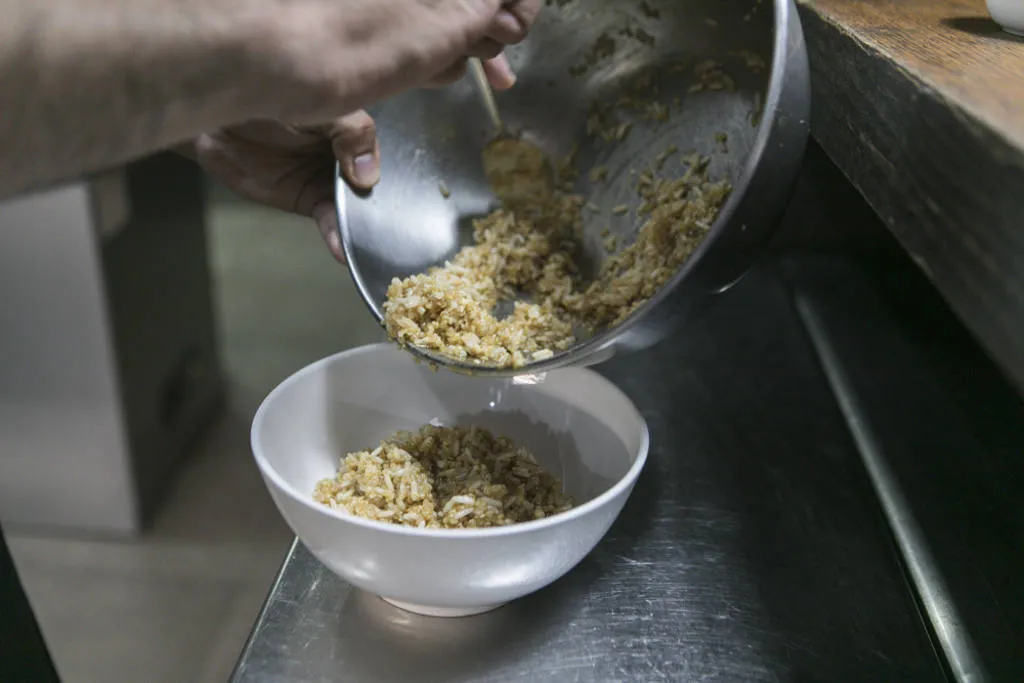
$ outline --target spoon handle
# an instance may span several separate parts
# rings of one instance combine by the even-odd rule
[[[484,70],[483,64],[479,58],[469,58],[469,65],[479,93],[486,109],[497,132],[501,132],[503,128],[494,95]]]

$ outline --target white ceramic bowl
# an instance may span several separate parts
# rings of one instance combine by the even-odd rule
[[[1024,38],[1024,0],[987,0],[987,7],[993,19],[1007,32]]]
[[[391,344],[377,344],[340,353],[306,367],[274,389],[256,412],[251,433],[252,450],[266,485],[284,519],[314,555],[341,578],[406,610],[436,616],[458,616],[483,612],[542,588],[567,573],[596,546],[622,509],[645,462],[649,441],[646,423],[629,399],[612,384],[591,370],[572,368],[550,372],[543,382],[530,384],[520,379],[469,377],[417,365],[410,355]],[[317,480],[335,474],[342,454],[371,447],[400,429],[416,429],[427,423],[476,425],[510,437],[530,449],[542,464],[560,478],[579,506],[561,515],[508,527],[466,530],[416,529],[358,518],[321,506],[311,498]]]

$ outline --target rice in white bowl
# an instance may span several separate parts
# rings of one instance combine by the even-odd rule
[[[529,451],[506,438],[477,427],[447,427],[427,425],[416,432],[401,432],[383,441],[374,449],[350,453],[343,457],[337,476],[317,482],[313,497],[322,504],[364,518],[412,527],[457,529],[503,526],[544,518],[573,508],[574,500],[562,492],[562,482],[541,467]]]

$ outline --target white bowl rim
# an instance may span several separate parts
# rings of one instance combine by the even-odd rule
[[[636,458],[626,473],[605,492],[581,505],[564,512],[541,519],[498,527],[467,529],[423,528],[392,524],[364,518],[327,507],[313,500],[312,493],[303,496],[277,472],[266,459],[255,436],[261,427],[272,399],[290,385],[332,363],[361,355],[399,348],[390,341],[360,346],[327,356],[300,369],[281,382],[264,398],[255,414],[250,431],[250,445],[257,464],[263,475],[270,478],[278,489],[305,507],[338,520],[368,529],[405,536],[436,539],[496,538],[538,531],[565,523],[584,516],[607,504],[624,490],[634,484],[646,462],[650,443],[649,430],[646,421],[629,397],[610,381],[592,370],[578,367],[567,367],[553,370],[548,374],[589,374],[614,394],[623,399],[632,410],[641,430],[641,439]],[[488,381],[511,381],[511,378],[486,377]],[[409,360],[415,362],[415,358],[410,353]]]

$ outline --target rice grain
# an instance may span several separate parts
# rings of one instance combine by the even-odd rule
[[[507,439],[480,428],[427,425],[413,433],[401,432],[383,441],[376,449],[350,453],[343,457],[337,475],[317,482],[313,497],[320,504],[368,519],[421,528],[479,528],[510,525],[554,515],[572,508],[575,502],[562,491],[562,482],[541,467],[530,452]]]

